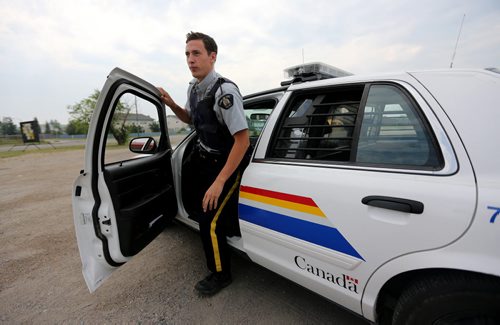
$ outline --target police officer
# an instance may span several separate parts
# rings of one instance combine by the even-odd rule
[[[163,102],[184,122],[194,125],[199,141],[192,159],[196,167],[197,185],[192,190],[195,202],[194,218],[199,220],[200,233],[210,274],[196,284],[195,288],[201,295],[213,295],[231,283],[229,252],[226,236],[230,234],[227,226],[237,221],[237,202],[242,161],[250,144],[247,123],[243,108],[242,97],[236,85],[231,81],[220,76],[214,69],[217,56],[217,46],[212,37],[198,32],[189,32],[187,36],[185,53],[188,66],[194,78],[190,83],[188,89],[188,100],[184,108],[178,106],[163,88],[158,88]]]

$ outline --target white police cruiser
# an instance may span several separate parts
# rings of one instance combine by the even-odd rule
[[[299,78],[281,88],[244,97],[254,149],[251,162],[244,173],[240,190],[239,221],[241,236],[229,238],[231,245],[247,254],[251,260],[375,322],[410,324],[472,322],[488,324],[500,322],[500,157],[498,124],[500,120],[500,74],[491,71],[450,69],[367,76],[350,76],[305,82]],[[73,206],[76,230],[86,283],[93,292],[117,267],[126,262],[156,237],[173,217],[195,228],[198,224],[189,218],[190,202],[187,187],[189,173],[182,165],[196,141],[196,133],[190,133],[173,151],[167,130],[167,118],[156,87],[118,68],[108,76],[92,118],[85,154],[85,166],[74,185]],[[110,146],[108,135],[119,111],[115,109],[119,100],[126,100],[130,95],[149,108],[160,124],[160,136],[132,140],[131,151],[144,154],[137,158],[120,156]],[[321,73],[313,70],[306,79],[318,79]]]

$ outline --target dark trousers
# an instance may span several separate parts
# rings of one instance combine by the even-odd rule
[[[212,272],[219,272],[230,274],[230,249],[226,239],[227,236],[239,235],[238,218],[237,216],[239,189],[241,174],[238,168],[226,182],[218,201],[217,208],[210,211],[203,212],[202,205],[202,201],[205,193],[212,184],[225,164],[227,157],[208,154],[202,150],[198,150],[195,158],[197,169],[198,178],[195,187],[194,199],[196,216],[199,222],[200,232],[208,269]]]

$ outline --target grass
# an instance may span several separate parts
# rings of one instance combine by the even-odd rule
[[[40,148],[42,149],[30,148],[29,150],[21,151],[23,150],[10,151],[6,151],[0,152],[0,158],[6,158],[15,157],[27,154],[51,153],[55,153],[75,150],[85,150],[85,142],[80,145],[75,145],[69,146],[57,147],[57,149],[51,148]],[[126,145],[108,144],[106,148],[107,150],[128,149],[128,144]]]
[[[0,145],[24,145],[22,139],[18,138],[10,138],[0,137]],[[51,139],[47,140],[40,140],[40,142],[35,143],[37,144],[46,144],[53,143],[53,140],[58,140],[56,139]]]
[[[4,137],[0,138],[0,145],[21,145],[23,144],[22,140],[19,139],[3,138]]]
[[[48,153],[53,152],[53,153],[69,151],[74,150],[81,150],[85,148],[84,144],[80,145],[78,145],[70,146],[60,147],[56,149],[52,148],[32,149],[23,151],[19,150],[15,151],[6,151],[0,152],[0,159],[2,158],[6,158],[15,157],[27,154],[31,154]]]

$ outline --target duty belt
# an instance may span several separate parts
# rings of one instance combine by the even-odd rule
[[[198,154],[200,159],[214,164],[219,164],[223,163],[227,159],[227,155],[222,154],[224,153],[216,152],[211,152],[207,151],[204,147],[198,144],[197,147]]]

